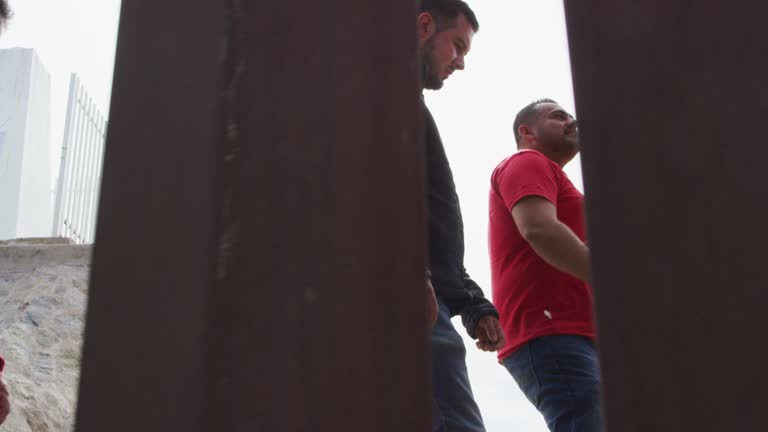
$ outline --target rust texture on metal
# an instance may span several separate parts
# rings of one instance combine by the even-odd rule
[[[248,289],[234,311],[235,379],[248,393],[235,407],[238,418],[248,419],[246,426],[260,430],[312,431],[423,431],[431,425],[428,356],[423,312],[424,216],[422,209],[424,176],[423,145],[417,131],[420,120],[415,30],[415,2],[312,2],[284,0],[266,6],[256,2],[241,2],[244,16],[256,24],[245,26],[247,78],[243,83],[242,159],[242,207],[242,268],[239,285]],[[253,400],[271,401],[254,405]]]
[[[182,430],[187,431],[422,431],[430,428],[430,380],[423,292],[424,244],[424,154],[421,139],[415,28],[415,1],[388,2],[214,1],[193,3],[168,0],[160,3],[145,1],[123,2],[87,319],[76,431]]]
[[[590,0],[565,2],[578,118],[584,150],[582,155],[594,273],[597,320],[604,381],[604,404],[608,432],[764,430],[765,392],[768,387],[768,330],[763,313],[768,301],[768,275],[763,244],[768,243],[768,185],[763,174],[768,161],[768,133],[764,118],[768,111],[768,53],[765,49],[767,5],[759,2],[678,2],[619,2]]]

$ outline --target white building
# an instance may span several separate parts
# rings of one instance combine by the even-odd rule
[[[28,237],[46,237],[50,235],[52,222],[50,159],[50,76],[34,50],[21,48],[0,50],[0,239]]]

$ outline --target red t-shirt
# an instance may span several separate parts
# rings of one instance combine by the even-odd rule
[[[574,186],[560,167],[538,151],[524,150],[513,155],[501,162],[492,174],[489,208],[489,245],[491,262],[493,302],[500,315],[500,321],[508,341],[498,354],[500,359],[507,357],[528,341],[537,337],[556,334],[572,334],[594,338],[594,332],[591,287],[578,279],[553,267],[540,258],[519,232],[511,214],[512,207],[521,199],[528,196],[539,196],[553,203],[557,210],[557,218],[571,229],[581,239],[585,242],[585,228],[583,208],[583,196]]]

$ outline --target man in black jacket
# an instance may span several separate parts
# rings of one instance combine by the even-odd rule
[[[457,195],[451,170],[435,123],[425,104],[425,141],[427,152],[427,199],[429,218],[429,267],[438,305],[438,314],[432,335],[433,377],[433,431],[479,432],[485,430],[479,410],[474,400],[468,378],[465,360],[466,353],[462,339],[450,321],[451,316],[460,315],[469,335],[478,340],[477,347],[485,351],[495,351],[503,346],[505,339],[498,321],[498,313],[479,287],[467,274],[463,264],[464,255],[463,224]],[[464,68],[464,58],[470,48],[472,37],[479,27],[476,17],[467,4],[460,0],[423,0],[417,20],[420,52],[422,58],[423,88],[437,90],[453,72]]]

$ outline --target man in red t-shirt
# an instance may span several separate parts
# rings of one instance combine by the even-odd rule
[[[601,430],[599,407],[599,366],[595,346],[591,288],[589,284],[590,252],[586,244],[582,194],[575,188],[562,169],[579,151],[578,129],[575,119],[554,101],[543,99],[526,106],[518,114],[514,123],[518,152],[501,162],[492,174],[490,198],[489,244],[491,260],[493,302],[499,313],[508,344],[499,351],[499,360],[508,370],[527,397],[543,415],[552,432],[595,432]]]

